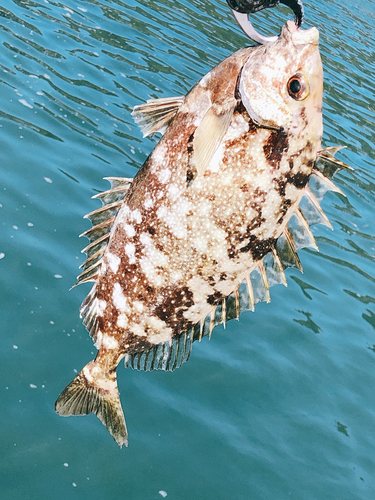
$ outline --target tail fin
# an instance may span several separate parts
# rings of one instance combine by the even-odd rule
[[[128,447],[128,437],[125,420],[120,401],[116,378],[116,372],[107,373],[99,372],[95,361],[90,361],[74,379],[63,391],[60,395],[55,404],[55,409],[58,414],[62,416],[95,414],[106,427],[109,432],[121,448],[123,444]]]

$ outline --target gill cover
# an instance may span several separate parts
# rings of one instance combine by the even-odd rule
[[[281,129],[288,130],[292,133],[298,133],[301,107],[306,109],[316,106],[321,107],[322,73],[322,66],[318,47],[319,35],[318,30],[314,28],[304,31],[298,29],[293,21],[288,21],[276,42],[265,45],[252,52],[242,69],[239,85],[239,92],[243,103],[252,120],[259,126],[280,130]]]

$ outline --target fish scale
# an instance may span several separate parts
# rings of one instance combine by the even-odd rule
[[[125,365],[140,370],[174,370],[189,359],[194,341],[210,336],[215,327],[239,316],[243,311],[253,310],[256,303],[270,300],[269,287],[275,284],[286,284],[285,270],[290,267],[302,268],[297,250],[306,246],[317,247],[309,226],[315,223],[329,224],[318,202],[327,189],[338,191],[330,179],[335,171],[346,166],[334,158],[337,148],[321,149],[322,121],[322,72],[316,28],[303,32],[290,20],[283,28],[279,38],[266,46],[250,47],[234,53],[207,74],[186,96],[152,100],[135,108],[133,114],[146,136],[161,131],[164,135],[134,179],[108,178],[112,188],[97,196],[102,202],[102,207],[87,215],[94,226],[82,234],[88,238],[87,257],[77,284],[94,280],[94,286],[81,306],[81,316],[99,351],[97,357],[85,367],[60,395],[56,403],[56,411],[61,415],[96,413],[119,445],[127,444],[127,432],[116,381],[116,367],[125,357]]]

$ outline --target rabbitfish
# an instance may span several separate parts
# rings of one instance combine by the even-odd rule
[[[323,76],[316,28],[303,31],[289,20],[275,42],[239,50],[227,58],[200,80],[186,97],[154,100],[135,108],[134,115],[146,134],[167,130],[134,179],[109,178],[111,189],[97,196],[104,206],[88,215],[94,226],[83,234],[91,240],[85,250],[87,258],[77,282],[94,281],[93,288],[82,305],[81,314],[98,350],[95,360],[89,362],[61,394],[56,403],[56,412],[63,416],[95,413],[119,445],[127,444],[127,433],[116,380],[116,366],[124,358],[127,365],[140,369],[174,369],[188,359],[193,341],[211,333],[214,326],[253,308],[256,302],[269,299],[268,286],[285,282],[284,268],[301,265],[295,250],[303,246],[316,245],[308,224],[327,221],[308,185],[312,173],[325,189],[335,189],[317,160],[334,164],[334,148],[321,149]]]

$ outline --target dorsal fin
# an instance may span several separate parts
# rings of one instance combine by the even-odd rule
[[[176,114],[184,101],[185,97],[182,96],[168,98],[152,99],[141,105],[136,105],[133,109],[132,115],[134,120],[141,129],[144,137],[158,133],[164,133],[169,124]]]
[[[322,148],[317,154],[317,158],[315,162],[314,169],[319,171],[327,178],[331,179],[336,172],[342,169],[347,169],[352,170],[354,168],[335,158],[335,154],[347,146],[333,146],[331,147]]]
[[[319,203],[318,199],[313,192],[316,188],[316,178],[328,189],[342,193],[330,180],[332,163],[340,165],[335,169],[345,168],[341,162],[335,160],[333,156],[340,148],[325,148],[318,157],[319,165],[315,166],[310,181],[311,186],[307,185],[299,207],[296,207],[287,227],[271,250],[241,281],[229,296],[222,300],[220,304],[213,307],[211,313],[189,330],[183,332],[171,342],[158,345],[140,353],[126,356],[124,365],[139,370],[149,370],[159,369],[171,371],[179,367],[189,359],[193,342],[206,336],[210,337],[214,327],[220,324],[224,324],[231,319],[238,318],[241,313],[249,310],[253,311],[256,303],[270,300],[269,288],[277,283],[287,285],[284,271],[288,268],[295,267],[302,271],[302,267],[297,251],[302,248],[307,247],[318,248],[309,226],[319,223],[331,226]],[[326,156],[329,157],[329,169],[326,175],[321,162],[326,162]]]
[[[111,185],[110,189],[92,197],[101,200],[103,206],[85,216],[92,222],[93,226],[80,235],[89,238],[89,244],[82,251],[87,257],[80,267],[84,270],[78,277],[75,286],[79,284],[91,281],[95,282],[99,274],[103,256],[109,240],[111,228],[122,203],[122,201],[130,186],[132,180],[127,178],[112,177],[104,178],[109,181]],[[96,294],[96,282],[90,292],[82,304],[80,309],[80,313],[84,324],[92,337],[96,342],[97,324],[98,300]]]

